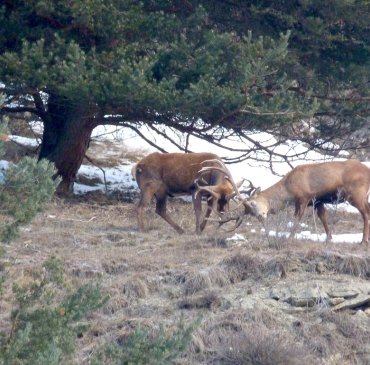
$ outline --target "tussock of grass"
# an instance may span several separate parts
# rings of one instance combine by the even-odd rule
[[[210,267],[199,270],[186,273],[184,277],[185,293],[186,295],[193,294],[202,290],[211,289],[217,287],[221,287],[225,286],[230,283],[228,273],[223,270],[222,268],[214,266],[215,267]]]
[[[354,276],[366,278],[370,278],[370,258],[361,257],[355,256],[337,257],[335,260],[334,267],[337,272],[347,274]]]
[[[268,329],[256,323],[245,326],[241,332],[222,332],[216,336],[220,340],[216,345],[215,355],[213,360],[215,364],[230,365],[294,365],[309,363],[310,354],[308,350],[287,337],[285,333]]]
[[[191,297],[187,297],[179,301],[178,308],[191,310],[192,309],[204,309],[213,310],[222,306],[223,304],[223,300],[220,295],[213,291],[212,291],[205,294]]]
[[[128,271],[129,267],[129,265],[125,262],[118,262],[112,261],[110,262],[104,262],[102,265],[105,272],[106,273],[112,275],[117,275],[122,274]]]
[[[269,323],[272,327],[266,325],[261,319],[260,314],[254,317],[246,318],[242,316],[233,316],[229,315],[217,320],[210,320],[203,325],[194,335],[194,350],[205,352],[210,359],[209,363],[227,365],[280,365],[307,364],[313,360],[307,348],[302,344],[296,342],[293,336],[281,328],[276,321]]]
[[[261,260],[255,257],[248,255],[244,255],[239,253],[223,260],[222,264],[226,267],[226,271],[227,271],[231,282],[233,283],[244,280],[249,278],[253,278],[255,279],[261,276],[262,265]]]
[[[368,345],[368,340],[370,333],[369,329],[356,323],[350,314],[343,312],[333,312],[328,309],[323,309],[318,314],[319,319],[312,320],[310,324],[294,326],[294,329],[299,337],[303,339],[307,345],[311,350],[313,355],[323,358],[330,358],[335,359],[335,364],[368,364],[368,359],[366,356],[369,350]]]
[[[302,262],[306,263],[306,266],[319,263],[323,266],[325,266],[325,269],[332,272],[340,274],[345,274],[366,279],[370,278],[370,257],[366,255],[358,254],[346,254],[344,255],[340,253],[331,251],[326,251],[310,250],[305,256]]]
[[[134,275],[134,276],[128,279],[123,285],[123,293],[125,297],[126,298],[131,301],[139,299],[142,299],[147,297],[150,291],[148,283],[146,279],[138,275]]]

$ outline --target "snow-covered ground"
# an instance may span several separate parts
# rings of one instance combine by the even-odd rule
[[[74,190],[75,194],[83,194],[89,191],[97,190],[120,191],[134,191],[138,189],[137,185],[131,175],[131,162],[121,158],[121,162],[114,167],[99,167],[88,165],[82,165],[78,174],[90,178],[96,178],[108,184],[101,183],[91,186],[75,183]],[[260,186],[264,189],[272,185],[292,168],[282,160],[275,159],[273,164],[274,174],[270,170],[268,162],[259,162],[250,160],[228,165],[231,172],[236,181],[245,178],[251,180],[255,186]],[[108,140],[116,146],[134,151],[144,150],[148,153],[156,150],[133,132],[126,129],[115,129],[107,127],[99,127],[94,130],[93,137],[97,142]],[[332,158],[320,154],[314,151],[306,151],[304,145],[289,141],[275,148],[275,152],[282,155],[302,153],[302,159],[298,159],[293,162],[294,166],[315,161],[324,161]],[[191,136],[189,143],[189,149],[195,152],[211,152],[219,154],[220,156],[235,157],[237,153],[231,152]],[[165,139],[159,135],[152,134],[146,130],[142,130],[148,138],[169,152],[174,152],[178,151],[176,147],[172,145]],[[333,235],[333,242],[361,242],[362,233],[351,234]],[[306,230],[297,233],[296,238],[307,239],[321,242],[325,241],[325,235],[320,235]],[[265,133],[259,133],[252,136],[263,145],[270,145],[274,143],[274,137]],[[26,144],[34,146],[38,142],[35,140],[12,135],[10,139],[20,144]],[[361,219],[357,209],[345,203],[335,208],[348,211],[355,214],[354,219]],[[231,148],[246,147],[238,140],[224,142]],[[289,226],[286,232],[269,232],[269,236],[284,236],[289,234]],[[8,167],[6,162],[0,160],[0,172]],[[186,142],[181,140],[181,136],[171,135],[181,145]],[[267,156],[260,155],[262,161]],[[345,159],[346,155],[344,152],[341,159]],[[370,168],[370,162],[365,162]],[[239,234],[235,239],[240,240]]]

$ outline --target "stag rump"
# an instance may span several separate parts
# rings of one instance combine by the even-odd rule
[[[235,228],[239,225],[244,215],[251,214],[263,222],[269,213],[274,213],[285,208],[288,203],[293,203],[295,207],[295,222],[292,233],[303,216],[306,207],[310,205],[314,207],[324,227],[328,241],[332,236],[328,226],[325,205],[327,203],[333,204],[339,201],[346,201],[358,209],[363,219],[363,234],[362,243],[368,243],[369,235],[370,205],[368,201],[370,190],[370,169],[359,161],[353,160],[347,160],[301,165],[296,167],[274,185],[263,191],[258,188],[247,198],[242,197],[229,174],[229,179],[240,198],[244,207],[243,211],[232,216],[228,215],[221,216],[220,220],[221,224],[233,219],[237,221]]]
[[[205,228],[209,215],[213,209],[219,212],[223,212],[227,208],[229,200],[235,195],[233,187],[228,178],[229,171],[225,167],[223,171],[208,171],[206,174],[198,172],[205,166],[209,166],[216,165],[221,159],[216,154],[210,153],[160,153],[156,152],[147,156],[132,167],[132,174],[137,182],[141,192],[139,202],[137,206],[137,217],[139,230],[143,231],[145,229],[144,220],[144,209],[151,201],[154,195],[156,199],[156,212],[174,228],[179,233],[184,233],[183,229],[173,221],[171,216],[167,212],[166,205],[168,196],[182,195],[191,195],[192,197],[196,220],[196,232],[199,233]],[[202,221],[202,196],[206,196],[208,201],[208,205],[205,217]]]

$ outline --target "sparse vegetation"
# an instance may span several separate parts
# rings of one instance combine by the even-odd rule
[[[152,209],[148,209],[149,232],[137,232],[134,204],[116,197],[95,193],[66,199],[56,198],[45,205],[46,212],[40,213],[20,231],[20,237],[7,246],[0,260],[0,296],[1,360],[5,364],[67,364],[90,365],[147,364],[158,365],[293,364],[306,365],[325,363],[332,365],[366,364],[369,358],[370,308],[368,284],[370,255],[364,246],[279,239],[267,240],[265,234],[256,229],[257,222],[253,220],[239,227],[238,233],[245,238],[239,242],[231,239],[232,234],[215,229],[218,224],[211,222],[202,236],[194,235],[194,212],[189,203],[170,198],[168,208],[188,232],[179,237]],[[351,214],[336,211],[344,225],[336,225],[335,231],[361,230],[361,222]],[[271,226],[286,231],[287,219],[279,215],[271,217]],[[357,297],[363,301],[348,307],[336,307]],[[305,219],[306,229],[316,229],[311,215]]]
[[[189,326],[185,326],[182,319],[176,329],[166,333],[162,326],[154,333],[150,333],[139,328],[135,330],[133,334],[122,340],[120,344],[109,344],[102,353],[98,355],[93,364],[98,365],[118,364],[125,365],[162,365],[173,364],[174,362],[188,346],[191,340],[191,335],[199,321],[195,322]]]
[[[49,365],[65,363],[70,363],[75,349],[76,338],[87,330],[88,326],[80,321],[86,318],[90,313],[103,305],[106,300],[97,285],[84,285],[74,291],[66,292],[64,286],[64,276],[61,262],[54,256],[45,261],[43,266],[44,272],[34,272],[33,280],[22,284],[14,283],[12,289],[15,302],[12,309],[9,328],[0,332],[0,364]]]
[[[185,233],[181,238],[152,211],[148,209],[148,217],[151,230],[147,233],[137,233],[133,204],[118,202],[109,197],[100,196],[97,205],[89,198],[81,197],[70,200],[57,200],[48,205],[47,216],[38,215],[28,231],[22,231],[22,237],[7,248],[6,258],[0,271],[6,275],[0,306],[9,310],[0,312],[0,323],[3,328],[11,328],[11,320],[3,313],[10,312],[11,282],[27,282],[34,278],[34,268],[43,263],[42,256],[54,253],[59,259],[52,259],[46,270],[51,280],[60,282],[59,267],[61,261],[65,270],[62,286],[74,290],[92,279],[98,279],[102,289],[110,297],[105,306],[81,322],[89,326],[79,339],[75,338],[75,354],[71,361],[83,365],[92,364],[92,358],[98,364],[129,364],[130,359],[144,363],[153,350],[153,364],[164,364],[155,357],[171,353],[172,363],[182,365],[234,364],[265,363],[309,365],[332,359],[335,365],[364,361],[370,350],[365,342],[354,338],[368,338],[370,331],[368,305],[336,312],[314,300],[312,306],[295,307],[291,304],[300,299],[296,291],[325,286],[330,286],[333,290],[340,287],[359,290],[366,287],[368,254],[363,246],[313,243],[293,240],[277,249],[271,246],[264,237],[249,233],[250,226],[244,224],[238,231],[248,239],[248,244],[214,245],[215,241],[225,239],[228,235],[214,230],[216,225],[210,225],[203,237]],[[191,205],[171,200],[168,208],[181,212],[184,226],[193,231],[193,213]],[[175,332],[188,346],[183,347],[168,341]],[[175,325],[181,313],[185,316],[182,329]],[[191,326],[201,312],[203,320],[195,328]],[[361,231],[360,222],[355,218],[352,225]],[[350,221],[353,215],[347,214],[340,219]],[[187,331],[189,325],[193,330],[191,337]],[[138,340],[132,349],[126,346]],[[288,300],[294,294],[294,300]]]

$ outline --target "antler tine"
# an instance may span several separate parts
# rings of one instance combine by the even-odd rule
[[[229,230],[227,230],[227,232],[231,232],[235,230],[239,227],[243,220],[245,214],[244,212],[240,213],[237,215],[232,215],[227,213],[223,213],[215,212],[218,214],[219,218],[219,219],[206,218],[208,219],[206,220],[218,222],[220,227],[224,224],[230,221],[235,220],[236,222],[234,226],[234,227]]]
[[[205,160],[201,162],[202,165],[206,163],[215,163],[227,169],[225,164],[220,160],[216,159],[208,159],[210,160]]]
[[[208,163],[215,163],[220,166],[206,166],[201,169],[198,173],[202,173],[211,171],[215,170],[224,173],[226,177],[230,182],[231,183],[236,194],[241,200],[245,200],[241,195],[237,186],[230,172],[226,166],[222,161],[215,159],[211,160],[206,160],[201,163],[203,164],[207,162]]]
[[[211,189],[211,187],[204,186],[200,186],[198,180],[199,182],[200,178],[197,178],[194,182],[194,183],[196,186],[196,191],[194,195],[194,197],[197,197],[198,193],[203,192],[201,191],[206,192],[210,194],[215,198],[218,199],[219,197],[217,193]]]
[[[242,183],[240,184],[239,182],[239,186],[240,186],[245,182],[243,181],[248,181],[249,185],[246,189],[240,190],[238,192],[234,192],[231,194],[229,199],[234,199],[234,198],[236,195],[243,200],[246,200],[240,196],[242,195],[240,194],[246,194],[248,197],[249,198],[254,194],[252,194],[255,190],[259,189],[258,188],[254,186],[252,182],[248,179],[244,178],[242,178]]]
[[[244,178],[243,179],[244,181],[248,181],[249,185],[252,189],[257,189],[253,184],[251,181],[251,180]]]

